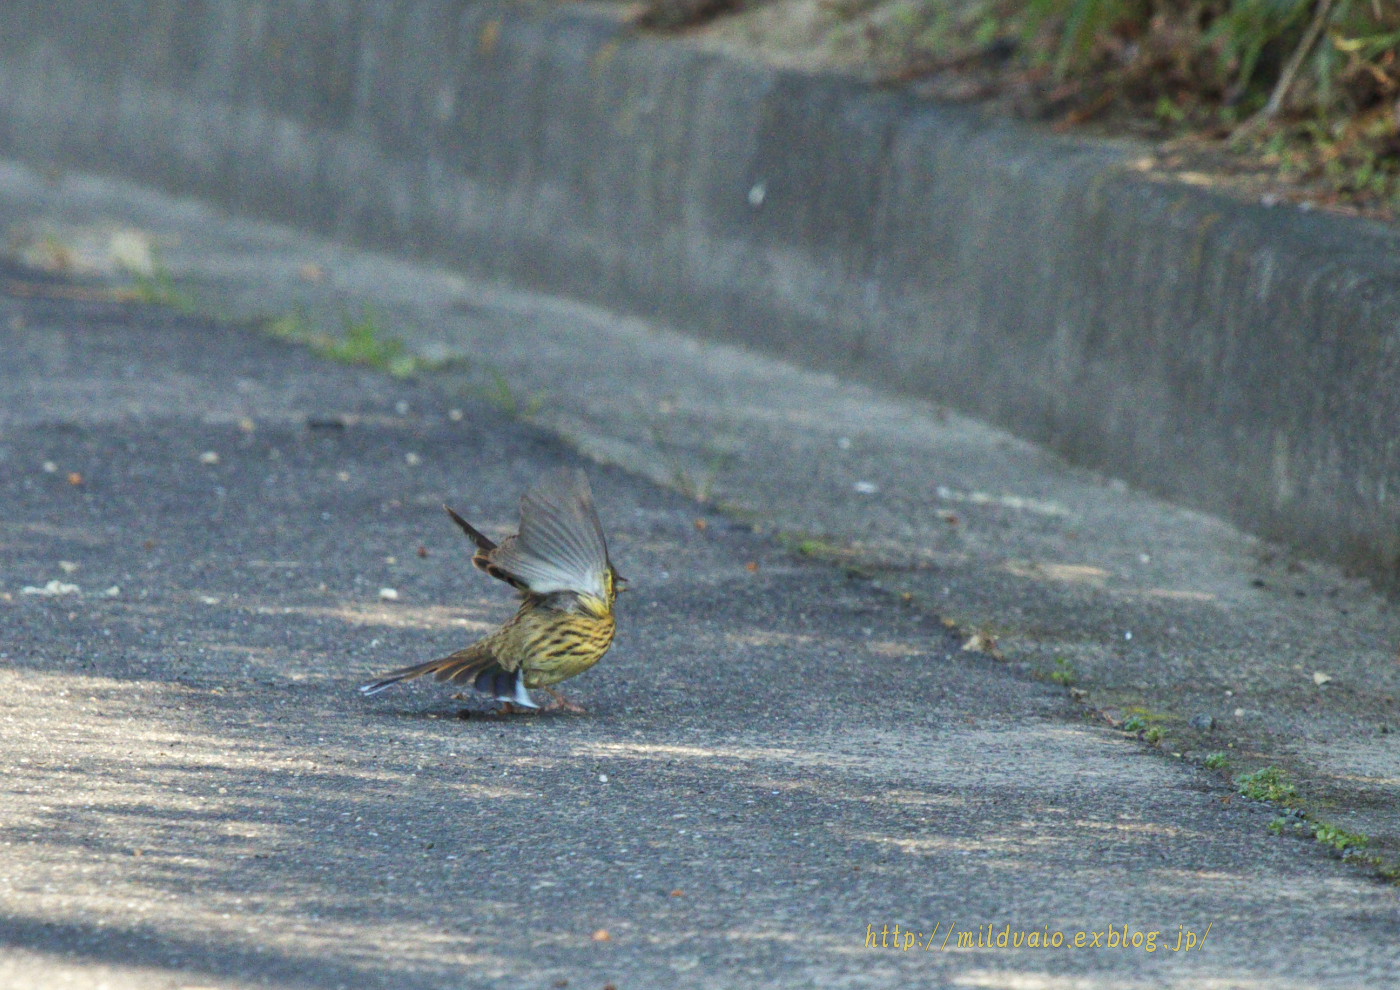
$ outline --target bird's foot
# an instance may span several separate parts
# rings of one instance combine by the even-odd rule
[[[543,707],[542,711],[566,711],[581,714],[587,714],[588,710],[583,706],[567,699],[560,693],[550,688],[544,688],[545,692],[550,695],[552,700]]]

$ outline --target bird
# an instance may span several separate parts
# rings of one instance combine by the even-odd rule
[[[529,690],[543,689],[554,699],[545,709],[585,710],[562,696],[553,686],[593,667],[609,650],[616,631],[614,604],[626,581],[612,565],[586,473],[575,469],[559,469],[548,474],[521,497],[519,532],[496,544],[445,504],[443,508],[474,544],[473,565],[517,590],[522,600],[516,614],[499,629],[470,646],[439,659],[391,671],[359,688],[363,696],[373,695],[397,683],[431,674],[439,681],[465,685],[504,703],[504,710],[539,709]]]

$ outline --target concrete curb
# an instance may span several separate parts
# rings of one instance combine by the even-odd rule
[[[685,46],[632,37],[607,11],[436,0],[290,4],[135,0],[109,4],[16,0],[0,48],[0,152],[19,158],[118,174],[377,247],[433,258],[515,285],[569,295],[944,402],[1053,447],[1065,455],[1397,587],[1400,578],[1400,516],[1394,491],[1400,472],[1400,232],[1382,225],[1245,205],[1135,174],[1131,149],[1072,143],[846,82],[736,64]]]

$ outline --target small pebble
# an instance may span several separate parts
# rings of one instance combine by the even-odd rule
[[[78,585],[65,583],[55,579],[49,581],[43,587],[26,586],[21,589],[21,595],[57,596],[80,593],[81,589]]]

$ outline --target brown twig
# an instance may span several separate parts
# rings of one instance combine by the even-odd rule
[[[6,279],[3,284],[4,293],[17,298],[44,298],[90,302],[125,302],[138,301],[141,295],[134,290],[118,288],[91,288],[80,286],[32,282],[12,279]]]
[[[1290,57],[1284,67],[1266,105],[1236,131],[1236,136],[1249,136],[1278,115],[1284,107],[1301,67],[1316,46],[1331,16],[1335,0],[1316,0],[1314,14],[1299,44]]]
[[[1067,113],[1052,125],[1052,130],[1057,133],[1063,133],[1098,116],[1112,105],[1117,95],[1111,90],[1102,93],[1086,105],[1072,110]]]

